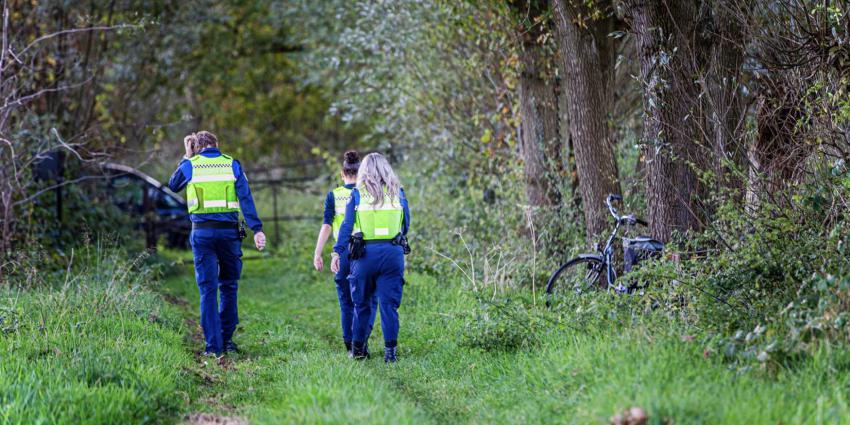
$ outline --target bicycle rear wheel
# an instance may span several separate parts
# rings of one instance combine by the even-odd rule
[[[564,297],[570,294],[582,293],[590,289],[599,284],[600,279],[604,272],[604,262],[595,257],[577,257],[565,263],[549,278],[546,289],[547,297],[546,301],[547,307],[555,304]]]

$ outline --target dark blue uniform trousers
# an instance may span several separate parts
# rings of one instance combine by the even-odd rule
[[[353,337],[354,304],[352,299],[350,277],[350,262],[347,251],[340,255],[340,267],[339,272],[335,274],[335,279],[340,309],[341,324],[344,342],[351,342]],[[377,298],[373,295],[371,299],[371,314],[369,318],[368,329],[366,335],[367,340],[373,328],[377,310]]]
[[[237,295],[238,281],[241,275],[242,263],[242,248],[237,229],[193,229],[190,238],[190,243],[193,251],[196,279],[200,293],[200,306],[201,324],[206,342],[206,352],[221,354],[224,344],[231,339],[238,323]],[[219,291],[221,295],[220,306],[217,299]]]
[[[365,246],[365,252],[362,257],[351,262],[351,293],[354,304],[353,342],[358,343],[365,343],[370,329],[369,320],[374,317],[374,304],[370,301],[377,294],[381,317],[381,324],[386,346],[395,347],[398,338],[399,326],[398,309],[402,299],[403,278],[404,270],[404,257],[402,247],[386,243],[370,243]]]

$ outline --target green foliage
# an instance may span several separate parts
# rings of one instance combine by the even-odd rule
[[[540,318],[533,315],[530,309],[521,302],[508,300],[491,302],[479,301],[478,309],[468,313],[469,317],[466,318],[461,339],[461,345],[489,351],[501,350],[508,351],[533,348],[537,341],[538,336],[534,329],[545,325]]]
[[[379,358],[356,363],[347,358],[340,341],[336,295],[330,274],[310,271],[310,253],[297,243],[312,236],[314,228],[292,227],[292,237],[279,258],[248,263],[240,290],[241,324],[236,337],[246,352],[236,357],[235,368],[208,368],[209,379],[191,405],[239,416],[257,424],[308,421],[339,424],[359,420],[375,423],[596,423],[632,405],[644,407],[653,422],[748,423],[752,424],[837,422],[850,413],[842,389],[848,385],[845,348],[818,352],[791,369],[775,374],[739,374],[713,353],[705,354],[704,338],[696,328],[675,326],[659,317],[645,314],[639,297],[612,297],[606,294],[575,299],[572,305],[551,312],[529,300],[524,289],[483,304],[458,281],[408,272],[401,309],[400,362],[389,367]],[[476,313],[488,313],[494,326],[497,320],[510,335],[519,331],[506,328],[515,325],[533,345],[506,347],[497,339],[487,346],[469,346],[466,331]],[[165,283],[169,291],[190,301],[186,314],[193,317],[198,299],[189,267]],[[369,342],[373,352],[380,352],[381,330],[377,325]]]
[[[849,194],[840,182],[844,177],[843,167],[819,170],[818,178],[787,193],[773,193],[774,202],[763,202],[756,211],[731,202],[721,205],[709,230],[678,245],[669,244],[667,258],[646,263],[638,270],[624,277],[644,288],[636,302],[642,307],[633,312],[677,324],[699,327],[709,351],[720,355],[741,371],[757,368],[772,371],[799,364],[802,359],[811,357],[825,346],[842,346],[848,342],[845,313],[847,277],[850,273],[847,267],[849,218],[844,207]]]
[[[150,284],[155,278],[151,270],[142,265],[143,258],[131,259],[113,244],[89,246],[78,252],[65,273],[52,273],[44,269],[38,283],[11,280],[0,291],[0,415],[3,423],[14,424],[49,423],[158,423],[168,420],[182,408],[180,393],[189,382],[183,370],[191,365],[191,357],[182,347],[182,322],[151,290]]]
[[[848,311],[850,307],[850,269],[845,264],[836,275],[830,274],[815,274],[804,280],[797,291],[793,300],[779,310],[762,318],[764,323],[757,325],[751,332],[738,331],[730,337],[721,337],[712,342],[714,348],[743,371],[756,366],[773,371],[779,368],[793,366],[797,362],[818,352],[819,350],[833,346],[842,346],[850,342],[850,329]]]

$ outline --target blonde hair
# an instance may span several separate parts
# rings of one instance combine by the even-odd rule
[[[391,199],[399,198],[400,194],[401,185],[398,178],[386,158],[382,155],[378,153],[371,153],[364,158],[361,162],[357,177],[357,187],[367,191],[372,198],[372,205],[383,205],[386,194]]]

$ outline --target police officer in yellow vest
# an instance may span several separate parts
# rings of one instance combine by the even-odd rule
[[[336,240],[345,215],[345,209],[354,188],[360,163],[359,154],[355,151],[349,151],[344,154],[341,173],[344,185],[336,188],[327,194],[324,207],[324,220],[319,233],[313,260],[315,269],[320,272],[324,267],[322,252],[331,232]],[[349,280],[349,260],[346,252],[340,258],[340,268],[335,274],[335,279],[340,309],[340,318],[344,345],[350,356],[352,355],[352,343],[354,306],[351,295],[351,286]],[[371,300],[372,310],[368,324],[368,333],[371,333],[377,310],[376,298],[372,296]]]
[[[241,240],[238,219],[240,210],[254,234],[255,245],[259,251],[264,248],[266,241],[247,180],[239,162],[219,150],[217,137],[210,132],[203,131],[187,136],[184,140],[186,155],[169,181],[170,190],[177,192],[187,187],[186,198],[193,228],[190,237],[194,258],[196,280],[199,287],[201,323],[206,341],[205,355],[219,356],[224,352],[237,350],[232,338],[238,322],[237,292],[242,266]],[[220,306],[217,300],[219,291],[221,295]]]
[[[356,187],[351,193],[351,198],[346,207],[345,215],[334,250],[338,255],[334,257],[331,267],[334,271],[339,269],[343,256],[347,254],[351,259],[350,281],[352,298],[355,306],[352,341],[353,357],[358,360],[367,358],[366,343],[368,336],[368,320],[374,309],[369,301],[376,293],[380,307],[381,325],[385,342],[385,362],[391,363],[397,360],[397,342],[399,331],[398,309],[401,303],[405,268],[404,254],[409,253],[406,238],[410,225],[410,212],[405,194],[396,175],[385,158],[381,154],[373,153],[365,157],[358,172]]]

